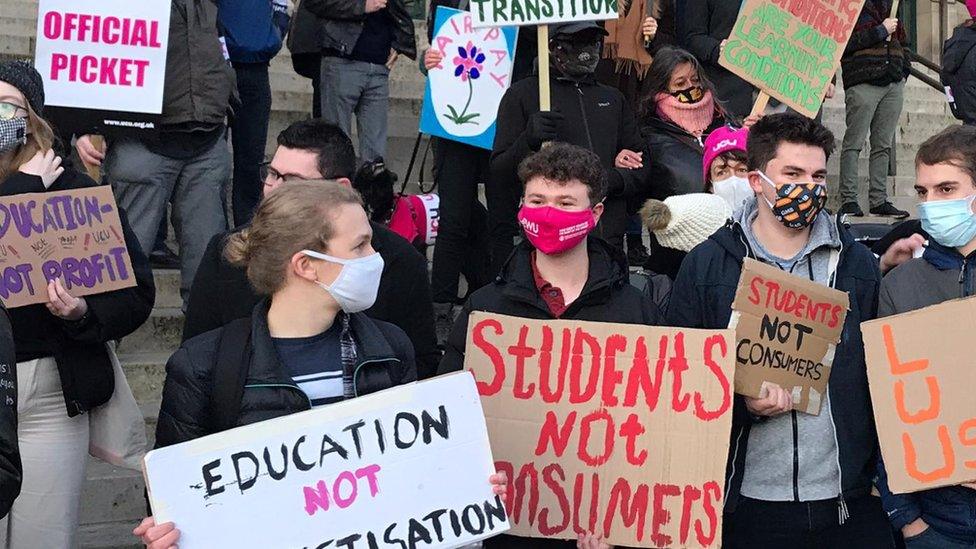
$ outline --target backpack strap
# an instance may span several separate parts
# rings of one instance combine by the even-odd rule
[[[211,382],[211,396],[210,407],[211,429],[214,434],[237,427],[245,384],[250,364],[250,352],[251,318],[249,317],[234,320],[225,326],[221,334]]]

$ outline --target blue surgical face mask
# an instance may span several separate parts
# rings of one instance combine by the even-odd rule
[[[925,202],[919,204],[918,209],[923,229],[937,242],[945,247],[958,248],[964,246],[976,238],[976,219],[971,209],[976,196],[976,194],[964,198],[956,199]]]

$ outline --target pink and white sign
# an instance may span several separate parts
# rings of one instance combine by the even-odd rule
[[[160,114],[162,106],[171,5],[171,0],[142,0],[138,2],[127,0],[39,0],[35,61],[36,67],[44,79],[46,104],[50,106],[121,112]]]

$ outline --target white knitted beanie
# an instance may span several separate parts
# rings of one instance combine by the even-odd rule
[[[695,193],[669,197],[663,201],[648,200],[641,211],[641,215],[649,230],[653,232],[662,246],[688,252],[701,243],[723,226],[732,215],[732,211],[726,200],[717,195],[706,193]]]

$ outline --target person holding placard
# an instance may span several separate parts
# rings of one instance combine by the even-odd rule
[[[607,191],[606,174],[599,157],[594,153],[578,146],[554,142],[520,162],[518,176],[524,183],[523,204],[517,216],[527,238],[514,251],[494,282],[472,294],[458,317],[449,339],[438,373],[442,374],[462,370],[464,360],[470,312],[483,311],[535,319],[570,319],[658,326],[662,316],[650,299],[628,284],[628,267],[622,251],[590,235],[604,213],[603,200]],[[573,547],[574,541],[516,537],[502,535],[485,541],[484,546],[489,549],[548,548]]]
[[[168,362],[156,439],[157,449],[232,428],[323,406],[418,380],[412,345],[402,330],[385,322],[373,320],[362,313],[376,301],[384,260],[371,246],[372,230],[359,194],[347,186],[321,181],[294,181],[273,190],[260,204],[250,227],[230,235],[224,253],[230,261],[245,266],[250,283],[266,298],[255,307],[251,316],[187,340]],[[180,535],[173,524],[156,525],[150,516],[133,531],[150,547],[172,547]],[[505,479],[493,477],[497,494],[504,494]]]
[[[867,248],[855,241],[845,226],[823,209],[826,203],[827,159],[834,147],[834,135],[820,124],[795,113],[766,116],[751,127],[747,146],[750,187],[755,195],[734,214],[733,220],[686,256],[672,291],[668,314],[668,325],[715,329],[728,327],[744,257],[755,258],[799,276],[850,294],[850,304],[840,344],[836,348],[828,389],[820,415],[799,414],[792,409],[791,394],[772,383],[763,399],[737,396],[730,447],[723,547],[832,547],[891,548],[893,541],[878,499],[869,495],[878,448],[867,383],[864,347],[858,322],[876,317],[880,279],[877,260]]]
[[[218,30],[216,3],[212,1],[172,0],[168,41],[162,111],[156,131],[141,133],[139,138],[118,136],[108,140],[107,150],[98,150],[89,134],[79,137],[75,144],[79,157],[88,166],[102,166],[105,180],[111,184],[120,207],[126,209],[142,249],[148,252],[153,249],[168,207],[172,205],[173,228],[178,241],[181,277],[180,293],[185,305],[194,276],[207,242],[227,228],[223,199],[224,186],[231,176],[231,157],[226,140],[227,118],[237,100],[234,71],[225,58]]]
[[[870,131],[869,204],[871,214],[902,219],[910,214],[891,205],[887,192],[890,159],[904,99],[904,89],[911,65],[907,52],[903,46],[905,31],[899,24],[896,14],[891,13],[892,0],[866,0],[841,61],[846,109],[846,130],[843,140],[840,163],[840,196],[842,203],[839,213],[855,216],[864,215],[857,201],[860,174],[858,158]]]
[[[16,350],[19,422],[17,430],[24,475],[21,494],[0,526],[0,546],[17,548],[74,547],[79,519],[79,508],[89,449],[89,418],[85,413],[110,400],[114,390],[114,370],[105,342],[121,339],[136,330],[148,318],[154,303],[155,291],[151,270],[123,211],[119,208],[124,238],[137,286],[85,297],[73,297],[59,277],[47,285],[48,303],[15,308],[9,311]],[[69,165],[53,150],[56,146],[53,130],[43,116],[44,90],[41,74],[24,61],[0,63],[0,196],[52,192],[96,186],[95,182]]]
[[[684,0],[683,7],[679,9],[683,16],[681,20],[684,25],[683,42],[688,51],[701,61],[706,76],[715,86],[716,98],[723,103],[732,115],[741,119],[750,114],[754,89],[750,84],[719,65],[720,54],[731,33],[739,14],[741,2],[733,0]]]
[[[519,163],[549,141],[560,141],[573,144],[596,153],[606,173],[608,192],[605,202],[607,209],[596,232],[614,247],[623,250],[623,240],[628,218],[627,198],[636,194],[640,179],[635,170],[615,168],[615,160],[626,150],[631,151],[633,167],[639,165],[643,147],[634,117],[621,91],[598,83],[594,77],[606,31],[595,22],[574,22],[550,25],[551,91],[552,111],[540,111],[538,76],[527,77],[512,85],[506,92],[500,104],[490,167],[492,176],[486,188],[489,214],[492,272],[497,274],[511,254],[518,231],[516,218],[521,191],[517,176]]]
[[[976,214],[972,208],[976,193],[976,127],[952,126],[922,143],[916,157],[916,190],[919,200],[919,214],[929,239],[922,257],[911,260],[892,270],[881,282],[878,317],[901,314],[954,299],[976,295]],[[891,524],[903,533],[907,549],[972,549],[976,540],[976,525],[969,511],[976,508],[976,483],[895,495],[889,490],[884,466],[881,462],[877,484]],[[971,367],[964,358],[957,366],[963,368]]]

